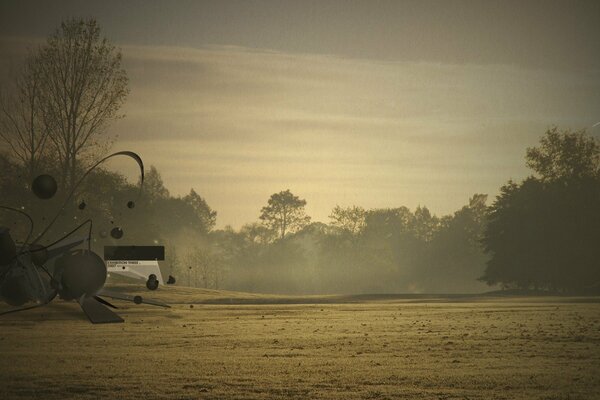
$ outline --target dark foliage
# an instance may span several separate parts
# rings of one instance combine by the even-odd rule
[[[540,289],[576,293],[600,292],[600,167],[600,147],[595,139],[582,133],[560,132],[553,128],[547,132],[539,148],[528,149],[527,162],[540,176],[530,177],[519,184],[511,181],[501,188],[501,192],[491,208],[487,227],[483,240],[485,251],[491,255],[487,268],[482,280],[490,284],[501,284],[506,287],[525,289]]]

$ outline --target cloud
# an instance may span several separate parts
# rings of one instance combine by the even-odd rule
[[[289,188],[307,200],[314,219],[325,220],[334,204],[359,204],[369,207],[429,205],[436,213],[447,213],[462,206],[474,192],[494,193],[506,179],[526,176],[523,158],[525,147],[534,145],[547,127],[554,125],[576,128],[592,125],[600,102],[600,76],[528,69],[504,65],[462,65],[413,62],[387,62],[316,55],[262,51],[230,46],[191,48],[123,45],[124,63],[130,78],[131,94],[124,109],[127,117],[113,124],[110,130],[119,134],[118,149],[139,150],[148,164],[156,164],[171,192],[182,194],[194,186],[219,213],[219,225],[251,222],[272,193]]]

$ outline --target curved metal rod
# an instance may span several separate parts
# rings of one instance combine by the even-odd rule
[[[91,251],[91,243],[92,229],[93,223],[92,219],[87,219],[75,228],[60,238],[49,244],[35,249],[22,250],[17,253],[11,260],[11,262],[18,257],[25,254],[32,253],[45,250],[54,245],[67,238],[78,230],[86,224],[89,223],[88,236],[88,250]]]
[[[33,220],[29,214],[19,209],[7,206],[1,206],[0,204],[0,209],[3,209],[11,211],[16,212],[24,216],[28,219],[30,224],[30,228],[27,236],[20,249],[19,250],[20,253],[26,245],[30,238],[33,232],[34,224]]]
[[[88,250],[91,251],[91,239],[93,223],[92,219],[88,219],[80,224],[74,229],[55,241],[47,245],[40,248],[34,249],[28,249],[24,251],[22,248],[20,250],[11,260],[11,265],[6,271],[2,278],[6,276],[15,265],[12,262],[20,256],[26,254],[45,250],[54,245],[65,239],[74,233],[78,230],[85,225],[89,223],[88,236]],[[52,274],[42,265],[35,267],[43,270],[52,282],[58,283]],[[17,310],[12,310],[6,313],[12,312],[21,311],[21,309],[15,309]],[[5,313],[0,313],[1,316]],[[1,207],[5,208],[7,207],[0,206]]]
[[[50,247],[54,245],[67,238],[78,230],[86,224],[89,223],[88,236],[88,250],[92,251],[91,250],[91,243],[92,229],[93,223],[92,219],[87,219],[75,228],[60,238],[49,244],[44,246],[40,249],[35,249],[28,252],[33,252],[38,251],[49,248]]]
[[[121,155],[128,156],[134,159],[138,164],[140,168],[141,174],[140,189],[139,187],[138,198],[139,198],[143,187],[144,175],[144,167],[143,162],[140,156],[133,152],[129,151],[121,151],[109,155],[103,158],[87,170],[84,174],[77,182],[67,197],[55,216],[48,225],[35,240],[33,240],[32,244],[37,243],[47,232],[52,226],[58,218],[68,203],[73,196],[75,191],[87,176],[98,166],[107,160],[113,157]]]

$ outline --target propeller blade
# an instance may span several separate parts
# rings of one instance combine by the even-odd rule
[[[12,313],[21,312],[19,311],[24,311],[40,307],[46,304],[47,303],[39,303],[41,304],[37,304],[30,306],[23,307],[6,311],[2,312],[0,312],[0,316]]]
[[[84,243],[86,239],[77,239],[69,241],[61,241],[47,248],[48,251],[47,256],[48,260],[52,259],[81,244]]]
[[[106,323],[120,323],[125,321],[123,319],[101,303],[91,296],[87,298],[82,296],[78,301],[82,309],[90,321],[95,324]]]
[[[118,307],[106,300],[98,296],[94,296],[94,300],[95,299],[101,303],[105,305],[114,309],[118,309],[120,307]]]
[[[103,289],[97,294],[104,297],[108,297],[121,300],[133,302],[137,304],[141,304],[141,303],[163,307],[168,308],[172,308],[168,304],[155,300],[143,298],[142,296],[133,296],[110,291],[110,290]]]

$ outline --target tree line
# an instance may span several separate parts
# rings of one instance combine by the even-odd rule
[[[460,210],[438,218],[423,205],[411,210],[405,207],[366,209],[358,205],[334,206],[327,222],[315,222],[305,213],[306,201],[287,189],[274,193],[257,213],[259,219],[240,228],[215,229],[217,214],[194,188],[185,196],[173,196],[165,186],[157,169],[151,166],[145,173],[144,195],[131,207],[127,206],[136,195],[139,183],[128,182],[123,175],[100,168],[93,171],[77,190],[71,204],[64,209],[48,237],[59,237],[87,219],[93,220],[93,246],[100,255],[105,244],[164,244],[168,250],[164,273],[176,275],[178,284],[246,291],[290,293],[451,292],[477,292],[494,288],[572,293],[600,293],[600,143],[585,131],[550,129],[541,138],[539,145],[526,150],[525,162],[533,174],[520,182],[508,181],[490,206],[486,194],[474,194]],[[95,19],[64,21],[43,46],[31,51],[10,87],[2,88],[0,99],[0,136],[5,150],[0,155],[2,204],[16,206],[28,212],[36,222],[35,232],[42,229],[88,166],[107,153],[115,138],[108,137],[105,128],[117,117],[128,92],[126,72],[121,68],[121,53],[102,35]],[[54,199],[41,201],[31,194],[32,179],[43,172],[58,177],[59,191]],[[0,225],[9,226],[15,237],[25,237],[28,225],[16,215],[0,213]],[[110,232],[115,226],[123,229],[123,238],[111,237]]]

